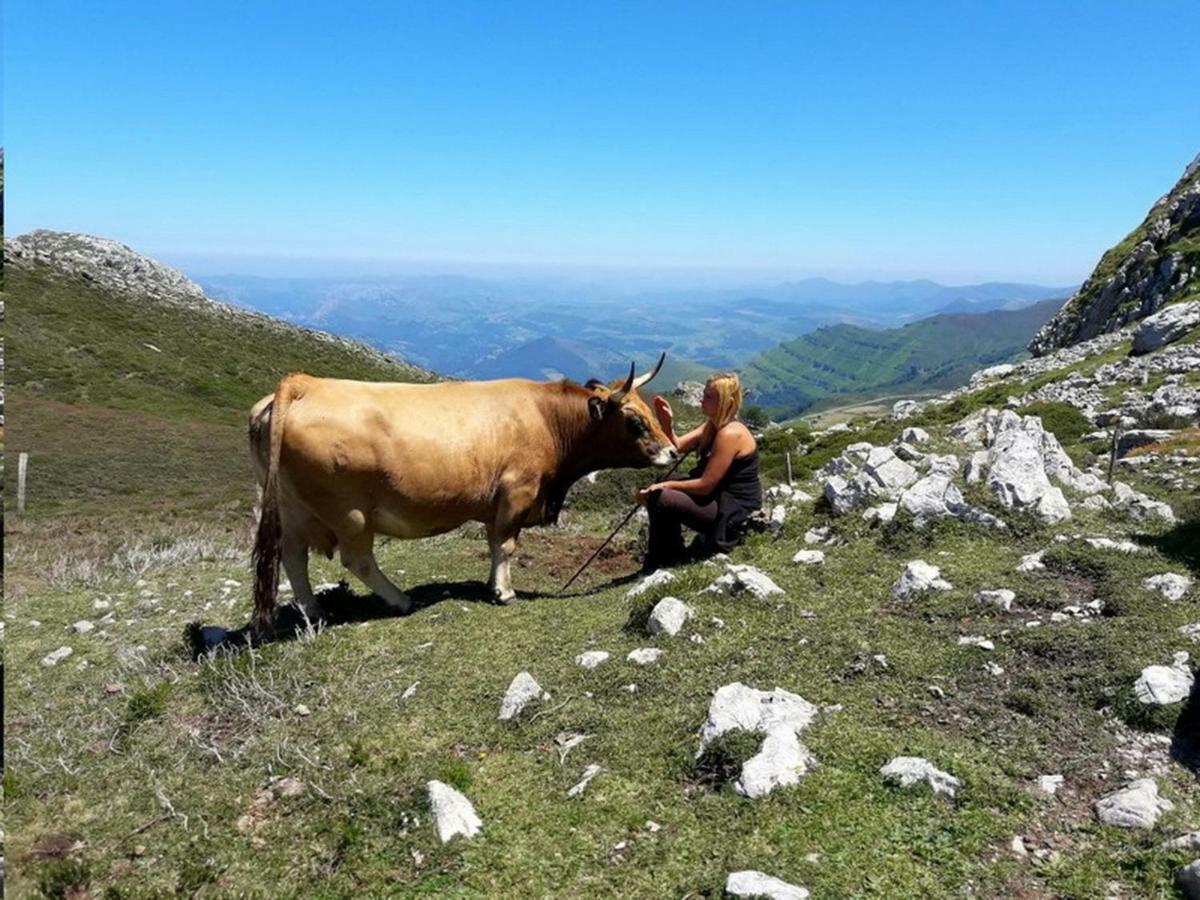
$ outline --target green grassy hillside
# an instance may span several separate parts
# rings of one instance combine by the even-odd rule
[[[835,325],[802,336],[757,356],[743,367],[745,380],[755,393],[755,401],[779,416],[796,415],[824,398],[845,394],[860,400],[900,391],[918,393],[953,387],[966,382],[973,371],[1018,356],[1034,332],[1055,313],[1061,301],[1052,300],[1014,311],[996,311],[983,314],[942,314],[895,329],[875,330],[849,325]]]
[[[6,324],[7,450],[30,452],[29,510],[33,511],[69,506],[115,494],[132,501],[158,503],[169,497],[207,500],[254,496],[246,448],[245,417],[251,405],[272,390],[281,376],[291,371],[369,380],[428,380],[434,376],[368,349],[216,305],[207,312],[113,293],[40,264],[5,267],[6,293],[12,311]]]

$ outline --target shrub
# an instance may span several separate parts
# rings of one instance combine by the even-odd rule
[[[1062,444],[1075,443],[1085,434],[1094,430],[1090,421],[1073,405],[1063,402],[1034,402],[1023,407],[1018,411],[1023,415],[1034,415],[1040,418],[1045,429],[1053,433]]]

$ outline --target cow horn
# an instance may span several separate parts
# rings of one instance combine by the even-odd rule
[[[631,362],[629,375],[623,386],[612,393],[610,397],[610,402],[621,402],[626,395],[635,385],[635,363]]]
[[[648,374],[644,374],[636,379],[632,386],[632,390],[637,390],[652,380],[660,371],[665,360],[665,352],[663,352],[653,370]]]

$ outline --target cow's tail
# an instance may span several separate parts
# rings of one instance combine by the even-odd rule
[[[253,553],[255,571],[254,602],[255,630],[262,636],[269,634],[273,625],[278,585],[282,534],[279,510],[278,472],[284,426],[288,409],[293,399],[293,383],[290,375],[279,382],[275,392],[270,421],[267,473],[263,490],[262,505]]]

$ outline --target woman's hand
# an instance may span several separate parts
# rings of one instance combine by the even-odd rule
[[[673,420],[673,411],[668,401],[660,395],[655,395],[653,399],[653,403],[656,414],[664,429],[669,429]]]

